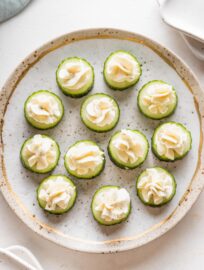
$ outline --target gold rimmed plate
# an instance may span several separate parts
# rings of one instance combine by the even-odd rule
[[[115,29],[90,29],[66,34],[44,45],[31,54],[20,64],[7,81],[1,92],[0,103],[1,133],[1,159],[0,172],[2,193],[10,206],[23,222],[40,235],[62,246],[76,250],[99,253],[120,251],[135,248],[145,244],[165,233],[181,220],[196,200],[204,184],[203,149],[203,140],[204,98],[203,93],[195,76],[190,69],[179,57],[169,50],[151,39],[137,34]],[[77,140],[88,139],[96,141],[106,152],[106,167],[102,174],[93,180],[81,180],[73,179],[78,189],[78,196],[75,207],[67,214],[60,216],[56,216],[44,213],[39,207],[36,200],[36,189],[39,183],[45,176],[32,173],[23,168],[19,158],[20,146],[26,138],[40,132],[27,124],[24,118],[23,109],[24,102],[31,93],[40,89],[48,89],[60,96],[65,106],[65,114],[61,123],[53,129],[39,133],[47,134],[56,139],[60,146],[62,154],[59,164],[53,173],[67,174],[63,164],[63,157],[68,147]],[[182,122],[192,133],[193,142],[191,151],[184,159],[173,163],[167,163],[158,161],[150,151],[147,159],[141,167],[130,171],[125,171],[114,166],[109,159],[106,149],[109,138],[113,132],[122,128],[138,129],[145,133],[149,141],[154,129],[161,122],[145,118],[138,110],[136,101],[138,90],[145,83],[153,79],[163,80],[173,85],[177,91],[179,100],[178,107],[175,113],[165,120]],[[55,71],[60,61],[70,56],[78,56],[86,59],[93,65],[95,72],[95,84],[91,93],[103,92],[113,96],[118,101],[121,111],[120,121],[114,130],[104,134],[98,134],[87,129],[80,120],[79,112],[81,103],[85,98],[75,99],[64,96],[57,86],[55,78]],[[90,210],[91,198],[97,188],[107,184],[124,186],[130,192],[132,201],[132,211],[127,221],[121,224],[110,227],[99,226],[93,218]],[[154,209],[144,206],[136,196],[135,187],[135,180],[142,169],[157,165],[161,166],[173,173],[177,181],[177,194],[169,205]],[[104,82],[102,73],[104,60],[111,52],[122,49],[135,54],[142,65],[143,72],[140,80],[136,86],[121,92],[111,90]]]

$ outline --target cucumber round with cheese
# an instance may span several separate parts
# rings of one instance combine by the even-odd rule
[[[59,87],[65,95],[75,98],[79,98],[85,95],[92,89],[94,82],[94,70],[90,63],[84,59],[77,57],[71,57],[63,60],[59,65],[56,72],[56,80]]]
[[[103,73],[105,82],[107,83],[109,87],[115,90],[123,90],[128,88],[136,84],[138,81],[140,77],[142,72],[140,64],[135,56],[127,51],[120,50],[110,54],[105,61]]]
[[[138,177],[136,181],[136,188],[137,194],[140,200],[146,205],[154,207],[158,207],[163,205],[166,204],[172,200],[176,192],[176,182],[174,176],[165,169],[160,167],[154,167],[152,168],[148,168],[143,171]]]
[[[137,101],[138,106],[141,113],[145,115],[147,117],[153,119],[161,119],[170,116],[175,110],[177,106],[177,99],[178,101],[177,95],[175,90],[172,86],[165,82],[160,80],[155,80],[147,83],[140,89],[138,94]]]
[[[143,163],[146,159],[148,152],[149,148],[149,144],[144,134],[137,130],[124,129],[120,131],[119,131],[112,135],[112,136],[109,142],[108,149],[109,156],[115,165],[123,169],[133,169],[137,167]]]
[[[113,225],[118,224],[126,220],[128,217],[131,211],[131,203],[130,196],[127,190],[118,186],[103,186],[97,190],[94,195],[92,199],[91,208],[94,219],[100,224],[103,225]]]
[[[103,171],[105,164],[105,157],[104,153],[101,149],[95,142],[88,140],[83,140],[77,142],[70,147],[65,155],[64,162],[66,170],[67,168],[68,173],[77,178],[85,179],[89,179],[93,178],[97,176]]]
[[[29,96],[25,102],[24,107],[24,114],[26,119],[29,124],[38,129],[42,129],[43,130],[55,127],[61,120],[63,116],[64,112],[64,107],[62,102],[60,98],[55,94],[49,91],[45,90],[40,90],[38,91],[33,93]]]
[[[74,205],[76,198],[77,194],[76,187],[72,181],[68,177],[58,174],[60,175],[52,175],[46,178],[42,181],[37,189],[37,200],[41,208],[50,213],[59,215],[69,211]]]
[[[186,127],[180,123],[174,122],[167,122],[158,126],[155,130],[152,137],[152,150],[153,152],[160,160],[165,161],[174,161],[182,158],[187,155],[191,148],[192,142],[191,134],[190,131],[188,131]]]
[[[106,94],[101,93],[97,93],[90,96],[86,98],[82,104],[81,109],[81,118],[84,124],[90,129],[96,132],[106,132],[112,130],[117,124],[119,120],[120,112],[119,107],[115,99],[112,97]]]
[[[50,137],[45,135],[37,134],[32,137],[27,139],[23,144],[21,148],[20,155],[21,161],[24,167],[33,172],[38,173],[47,173],[51,171],[57,166],[59,159],[60,155],[60,151],[59,146],[55,140]]]

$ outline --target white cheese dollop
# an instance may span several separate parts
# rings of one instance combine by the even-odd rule
[[[93,99],[87,104],[86,109],[86,116],[89,121],[95,124],[100,127],[105,127],[103,126],[109,125],[114,121],[116,114],[116,110],[114,106],[113,102],[110,98],[106,97],[100,97],[102,98],[97,98]]]
[[[66,88],[75,91],[76,89],[76,91],[80,89],[86,85],[92,78],[92,71],[91,67],[84,63],[84,62],[80,60],[76,62],[74,60],[72,63],[72,61],[65,63],[60,69],[58,74],[58,78],[62,86]]]
[[[120,52],[111,56],[109,62],[108,60],[107,69],[107,78],[111,80],[118,83],[127,82],[131,83],[132,82],[140,75],[140,72],[139,67],[135,59],[128,54],[126,53]]]
[[[71,170],[75,172],[79,175],[85,175],[91,172],[94,172],[99,165],[102,164],[104,157],[103,158],[103,153],[97,145],[90,144],[86,142],[82,142],[74,146],[69,149],[66,155],[66,161],[70,169]]]
[[[148,110],[153,114],[164,114],[169,110],[169,106],[171,106],[175,101],[175,94],[171,85],[161,83],[155,84],[156,83],[153,84],[148,86],[146,90],[145,89],[145,93],[142,97],[142,102],[144,106],[148,107]]]
[[[23,153],[24,156],[27,160],[28,164],[31,168],[35,167],[38,170],[43,170],[47,168],[51,165],[56,162],[57,153],[53,145],[53,141],[50,139],[39,134],[34,136],[31,140],[27,142],[24,148]]]
[[[130,196],[126,189],[122,188],[119,189],[110,187],[110,188],[102,190],[97,196],[97,198],[95,198],[95,202],[94,204],[95,210],[97,213],[98,211],[101,218],[102,219],[108,222],[122,219],[122,218],[126,217],[127,214],[129,210],[130,204]]]
[[[56,179],[46,181],[41,188],[38,196],[40,200],[46,202],[45,209],[46,210],[50,211],[54,211],[58,208],[62,209],[66,209],[71,199],[75,192],[75,187],[65,180],[61,176],[57,176]]]
[[[186,133],[183,129],[183,128],[178,125],[171,123],[169,123],[160,128],[156,134],[155,141],[157,149],[157,151],[160,156],[164,156],[170,160],[174,160],[175,159],[175,155],[177,154],[181,156],[185,153],[186,149],[188,146],[188,137]]]
[[[49,95],[44,93],[40,93],[40,94],[33,96],[27,104],[27,112],[28,116],[32,118],[39,123],[50,124],[54,123],[59,118],[61,114],[60,105],[52,95]]]
[[[140,158],[144,156],[144,154],[146,147],[144,141],[139,134],[136,133],[130,130],[129,130],[123,129],[125,130],[121,130],[120,134],[116,137],[113,139],[112,144],[114,148],[114,152],[115,152],[119,160],[125,163],[135,164],[134,163]]]
[[[138,184],[138,188],[141,192],[143,199],[147,204],[151,201],[156,205],[157,205],[161,204],[164,200],[168,199],[172,195],[173,189],[173,185],[171,176],[166,173],[155,168],[149,168],[151,169],[146,169],[146,173],[141,177],[139,182]]]

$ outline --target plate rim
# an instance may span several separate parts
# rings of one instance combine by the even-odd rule
[[[11,74],[4,85],[0,93],[1,96],[0,101],[0,131],[1,135],[0,148],[0,153],[1,157],[0,164],[0,185],[3,196],[11,208],[22,221],[33,231],[43,237],[63,247],[79,251],[95,253],[109,253],[123,251],[133,249],[148,243],[153,240],[161,236],[176,225],[190,209],[198,197],[204,185],[204,157],[204,146],[202,142],[204,130],[204,105],[204,94],[197,78],[190,68],[186,65],[182,59],[166,47],[146,36],[136,33],[113,28],[90,28],[71,32],[60,36],[45,43],[26,57]],[[3,118],[6,111],[9,100],[17,85],[26,74],[29,69],[44,56],[50,52],[60,47],[79,40],[90,39],[106,39],[108,38],[119,39],[124,40],[128,40],[144,44],[155,52],[167,62],[178,74],[193,92],[195,103],[200,114],[201,145],[199,153],[199,159],[196,170],[190,185],[178,205],[170,215],[158,224],[154,225],[149,229],[134,237],[127,237],[123,239],[117,239],[98,242],[96,241],[88,241],[81,239],[79,243],[75,237],[69,237],[68,241],[61,232],[41,223],[37,218],[27,213],[25,207],[14,192],[6,176],[6,171],[3,158],[3,142],[2,138]],[[178,70],[178,66],[182,68],[182,72]],[[18,201],[18,206],[15,205]]]

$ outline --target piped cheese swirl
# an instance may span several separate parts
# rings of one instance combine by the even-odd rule
[[[61,115],[61,113],[60,106],[56,100],[52,95],[43,93],[42,93],[35,95],[28,101],[27,106],[27,110],[28,116],[32,118],[36,121],[40,123],[47,124],[51,124],[55,122]]]
[[[164,114],[169,110],[169,106],[171,106],[175,101],[175,94],[173,90],[173,87],[170,85],[162,83],[156,83],[149,85],[145,91],[145,93],[142,97],[141,99],[144,106],[148,107],[148,110],[153,114]]]
[[[134,81],[140,74],[140,72],[138,64],[134,58],[128,54],[127,53],[119,52],[114,54],[113,54],[107,64],[107,74],[108,78],[115,82],[119,83],[128,82],[130,83]]]
[[[161,170],[159,170],[155,168],[149,168],[151,169],[146,169],[144,176],[141,177],[137,187],[140,191],[142,195],[143,200],[147,203],[152,202],[156,205],[158,205],[169,199],[172,194],[173,190],[173,185],[171,176],[165,172]]]
[[[52,140],[39,134],[40,135],[35,135],[31,140],[27,142],[24,148],[23,153],[24,156],[27,160],[28,164],[32,169],[33,167],[39,170],[43,170],[47,168],[51,165],[56,162],[57,154],[57,153],[54,147],[53,142]]]
[[[130,204],[130,196],[126,189],[122,188],[119,189],[110,187],[110,188],[102,190],[97,196],[96,200],[95,201],[95,211],[99,212],[101,219],[105,220],[107,222],[123,219],[127,214],[129,210]]]
[[[113,102],[110,98],[106,97],[102,97],[100,98],[96,98],[91,100],[86,107],[86,116],[89,121],[100,127],[105,127],[103,126],[109,125],[114,121],[116,114],[116,110],[114,106]]]
[[[45,208],[45,210],[52,211],[54,211],[58,209],[58,208],[63,209],[63,210],[67,208],[70,201],[75,192],[75,187],[73,186],[68,182],[63,179],[63,177],[59,176],[53,180],[49,180],[45,182],[40,190],[39,195],[38,195],[40,200],[44,201],[46,203]]]
[[[70,61],[65,63],[60,69],[58,75],[59,80],[63,87],[74,91],[80,90],[82,88],[91,80],[92,76],[92,71],[90,66],[86,65],[83,61],[79,60],[77,61]]]
[[[141,137],[141,136],[134,132],[130,130],[123,129],[118,136],[114,138],[112,143],[117,156],[119,160],[125,163],[135,164],[134,163],[140,158],[144,156],[144,152],[146,148],[145,144],[144,146],[144,141]]]
[[[183,128],[173,123],[168,123],[170,124],[166,124],[160,128],[156,134],[155,140],[158,154],[161,156],[165,156],[167,158],[171,160],[175,159],[176,155],[182,156],[185,152],[188,146],[188,138],[187,134]]]
[[[98,166],[102,164],[104,159],[103,154],[103,153],[97,145],[94,145],[87,142],[82,142],[78,144],[77,144],[69,149],[66,155],[66,161],[70,169],[71,170],[75,172],[79,175],[86,175],[96,170]]]

